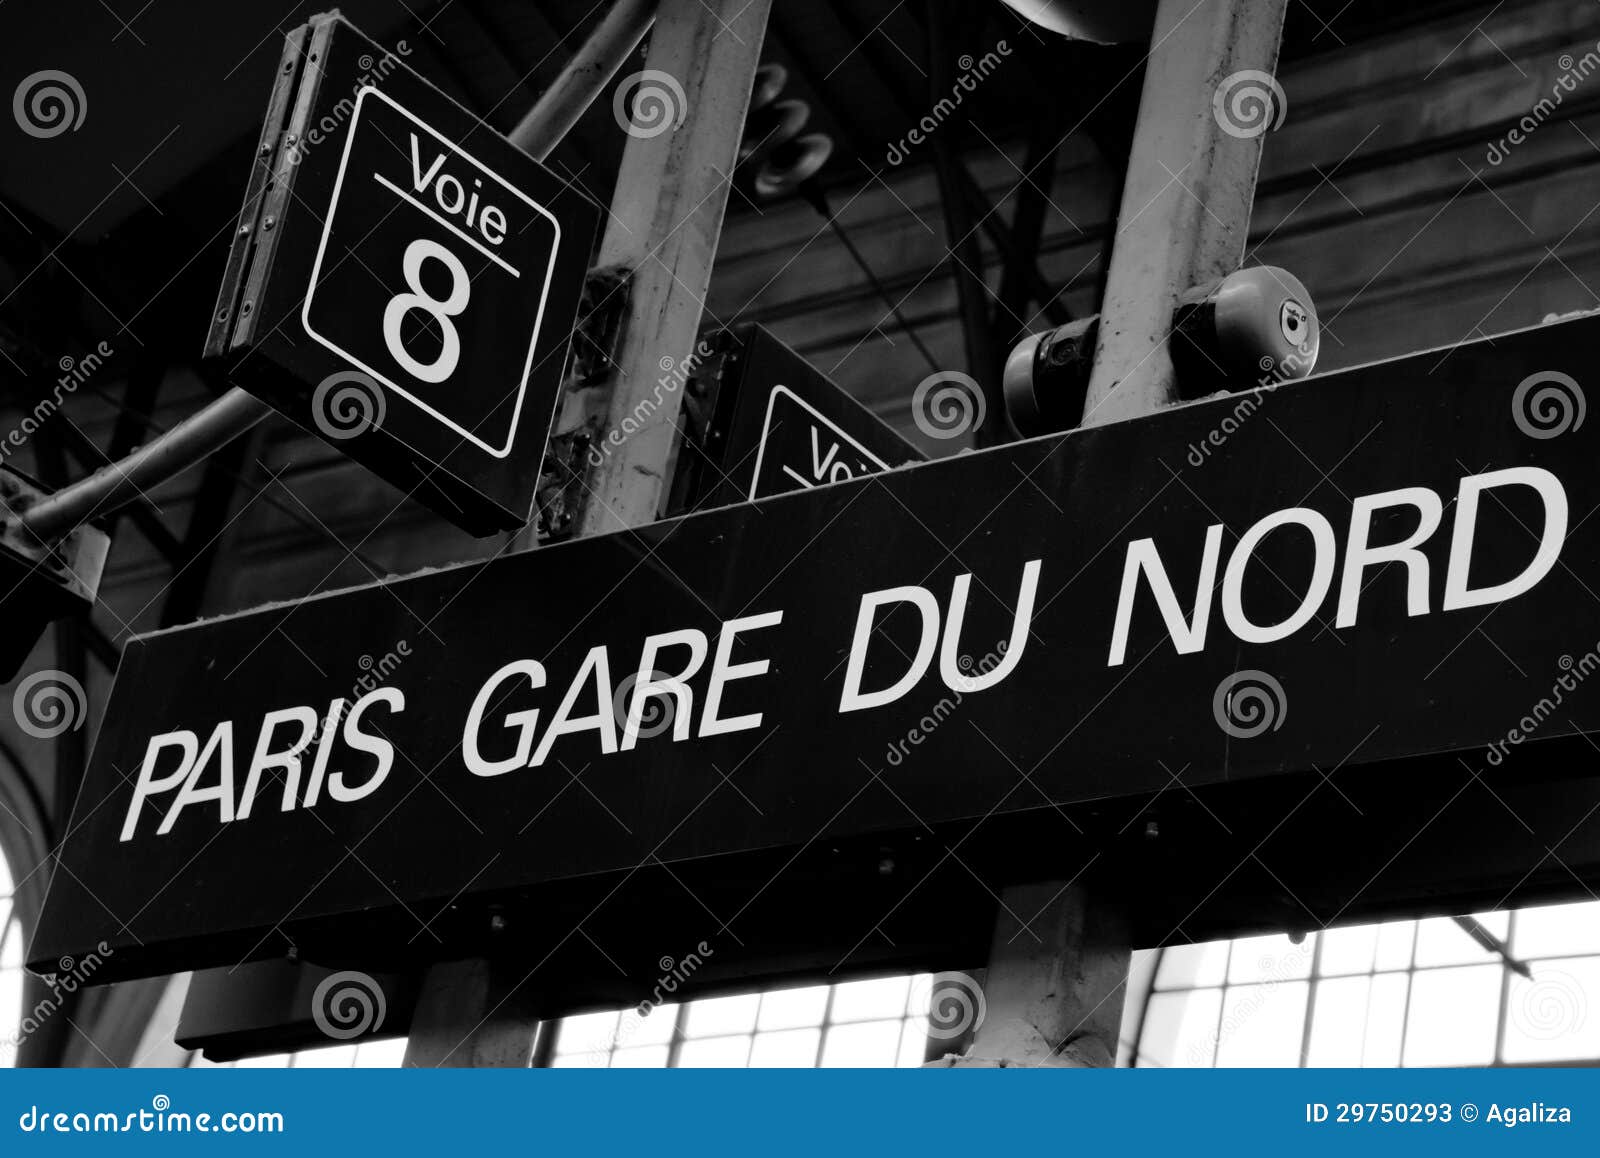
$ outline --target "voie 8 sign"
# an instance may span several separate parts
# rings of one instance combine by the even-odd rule
[[[405,43],[386,51],[338,17],[318,17],[288,38],[207,347],[234,379],[400,488],[476,534],[516,528],[528,517],[599,215],[580,190],[535,161],[407,67]]]

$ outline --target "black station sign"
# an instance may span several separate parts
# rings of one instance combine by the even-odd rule
[[[477,534],[520,526],[529,515],[598,214],[573,184],[559,178],[412,72],[397,52],[385,51],[338,17],[319,17],[289,39],[207,347],[235,379],[398,486]]]
[[[651,526],[147,635],[127,647],[29,958],[40,965],[106,941],[125,972],[283,951],[268,934],[356,914],[432,912],[466,898],[538,892],[560,882],[746,854],[980,822],[998,832],[1039,810],[1188,790],[1455,752],[1492,767],[1530,744],[1600,729],[1600,430],[1583,420],[1600,320],[1590,317],[1420,356],[1170,409],[1150,417],[893,470]]]

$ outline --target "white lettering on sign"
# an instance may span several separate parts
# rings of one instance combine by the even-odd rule
[[[1356,627],[1376,567],[1401,568],[1407,618],[1497,604],[1528,593],[1555,567],[1568,530],[1569,502],[1560,480],[1546,469],[1523,466],[1463,477],[1450,498],[1455,508],[1442,576],[1433,574],[1422,547],[1441,531],[1446,497],[1427,487],[1405,487],[1352,498],[1348,519],[1297,505],[1263,514],[1225,551],[1223,525],[1207,526],[1196,561],[1182,563],[1147,537],[1126,544],[1106,666],[1124,664],[1142,592],[1147,592],[1164,639],[1179,655],[1277,642],[1303,630],[1331,603],[1336,630]],[[515,658],[496,669],[475,689],[461,732],[462,762],[470,776],[489,778],[543,768],[560,740],[587,746],[602,759],[649,743],[686,743],[765,727],[765,711],[725,714],[730,693],[747,705],[773,667],[771,631],[785,623],[782,609],[725,620],[711,630],[689,626],[649,633],[633,648],[593,645],[563,672],[547,659]],[[234,824],[264,810],[284,812],[359,801],[381,790],[397,756],[374,713],[400,714],[407,707],[405,693],[389,685],[348,701],[274,708],[255,721],[222,720],[204,734],[177,728],[149,737],[120,834],[125,843],[142,831],[164,836],[187,814]],[[974,574],[956,574],[946,594],[916,583],[864,592],[858,601],[849,638],[829,643],[844,654],[840,713],[880,710],[903,700],[930,678],[963,695],[994,689],[1019,671],[1027,654],[1046,560],[1025,560],[1009,605],[1009,637],[997,662],[973,668],[962,659]],[[1266,544],[1279,539],[1307,546],[1312,564],[1292,589],[1291,610],[1273,623],[1250,617],[1243,592]],[[1486,502],[1503,504],[1515,501],[1532,544],[1525,557],[1495,558],[1496,582],[1474,581],[1474,556]],[[881,624],[895,613],[917,634],[914,646],[882,638]],[[1371,528],[1382,512],[1403,531],[1394,541],[1373,546]],[[652,700],[671,711],[671,726],[657,734],[643,725]],[[619,701],[615,671],[633,691]]]
[[[1568,499],[1558,477],[1540,467],[1516,467],[1463,478],[1459,486],[1441,610],[1451,611],[1504,601],[1527,592],[1547,575],[1556,562],[1568,526]],[[1223,619],[1235,639],[1249,644],[1281,640],[1304,626],[1321,606],[1331,587],[1337,549],[1333,527],[1323,515],[1305,508],[1291,508],[1266,515],[1245,532],[1231,554],[1222,586]],[[1364,572],[1378,562],[1399,562],[1407,569],[1407,616],[1428,614],[1428,562],[1417,548],[1440,526],[1443,504],[1439,494],[1415,486],[1354,499],[1348,533],[1335,627],[1355,626]],[[1121,665],[1125,660],[1140,577],[1144,576],[1176,651],[1187,655],[1205,648],[1212,596],[1219,564],[1223,527],[1214,524],[1207,532],[1195,593],[1187,621],[1153,539],[1139,539],[1128,546],[1107,666]],[[1489,587],[1472,589],[1469,581],[1481,494],[1512,486],[1532,488],[1544,509],[1539,542],[1533,556],[1513,578]],[[1296,527],[1311,540],[1314,556],[1312,574],[1296,611],[1278,625],[1258,625],[1247,619],[1242,606],[1242,580],[1258,548],[1270,533]],[[1396,544],[1377,548],[1368,547],[1369,524],[1375,510],[1412,505],[1418,512],[1418,527]]]

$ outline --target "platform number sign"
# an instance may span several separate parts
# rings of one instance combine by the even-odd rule
[[[543,165],[335,13],[316,16],[287,37],[208,334],[205,357],[221,376],[238,383],[400,490],[475,535],[518,530],[530,519],[602,210],[579,181]]]
[[[378,89],[366,86],[359,93],[303,309],[303,325],[311,337],[488,454],[502,458],[511,452],[561,240],[560,224],[549,210]]]

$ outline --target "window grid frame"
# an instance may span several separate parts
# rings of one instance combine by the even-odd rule
[[[1404,977],[1406,982],[1395,1068],[1409,1068],[1405,1060],[1412,1029],[1411,1015],[1417,977],[1448,970],[1494,966],[1500,970],[1493,1053],[1486,1065],[1492,1068],[1511,1068],[1532,1065],[1600,1065],[1600,1054],[1568,1059],[1524,1062],[1507,1060],[1505,1054],[1514,973],[1506,958],[1530,966],[1600,958],[1600,947],[1520,957],[1514,952],[1521,909],[1508,909],[1505,935],[1501,939],[1504,953],[1484,949],[1483,960],[1422,964],[1418,962],[1423,917],[1370,923],[1375,926],[1406,924],[1410,926],[1409,950],[1404,964],[1386,968],[1378,967],[1378,947],[1375,941],[1372,963],[1364,970],[1326,974],[1322,973],[1326,928],[1307,932],[1314,940],[1310,970],[1305,978],[1282,979],[1278,984],[1306,983],[1307,990],[1297,1068],[1313,1068],[1309,1062],[1318,992],[1323,982],[1363,978],[1370,985],[1380,977]],[[1209,1041],[1210,1058],[1205,1068],[1217,1068],[1229,990],[1255,988],[1271,982],[1230,980],[1235,952],[1244,938],[1227,939],[1220,981],[1214,984],[1185,983],[1161,986],[1153,974],[1146,1002],[1158,995],[1217,993],[1218,1010]],[[1177,1068],[1148,1060],[1143,1047],[1144,1024],[1141,1020],[1140,1039],[1134,1046],[1132,1067]],[[1363,1049],[1371,1023],[1369,1015],[1363,1026]],[[1473,1066],[1481,1063],[1463,1062],[1450,1064]]]

